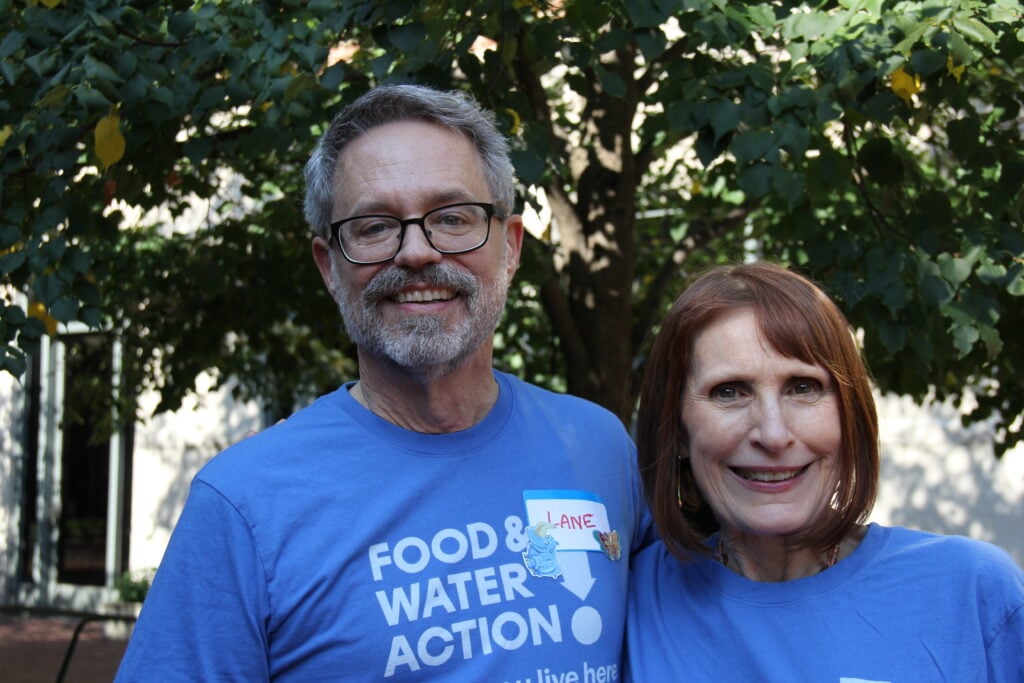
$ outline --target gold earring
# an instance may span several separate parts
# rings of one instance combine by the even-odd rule
[[[682,458],[677,458],[676,483],[677,505],[678,509],[683,510],[683,501],[681,485],[682,473],[681,474]]]

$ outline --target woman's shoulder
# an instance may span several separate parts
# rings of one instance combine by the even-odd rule
[[[1024,573],[1011,556],[1003,549],[989,542],[958,535],[946,535],[899,527],[877,527],[879,533],[884,536],[885,555],[917,563],[926,563],[930,566],[943,566],[948,571],[955,569],[970,574],[1002,575],[1016,578],[1017,582],[1024,581]]]
[[[706,557],[693,553],[683,552],[682,558],[673,554],[663,540],[659,538],[632,557],[630,572],[631,579],[637,582],[676,580],[679,576],[693,573],[700,563],[706,561]]]

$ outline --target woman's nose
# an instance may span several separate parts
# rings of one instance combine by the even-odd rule
[[[752,439],[767,452],[774,453],[780,452],[793,443],[794,437],[790,423],[790,419],[779,399],[774,398],[761,398],[757,400],[753,418],[753,428],[751,434]]]

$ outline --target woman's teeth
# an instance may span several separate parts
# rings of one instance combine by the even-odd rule
[[[796,469],[779,471],[779,470],[770,471],[733,468],[733,471],[743,478],[748,480],[762,482],[779,482],[794,478],[802,473],[806,467]]]

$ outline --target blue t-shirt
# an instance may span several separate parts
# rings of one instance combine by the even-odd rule
[[[619,680],[630,555],[646,542],[649,526],[635,471],[635,449],[620,422],[608,411],[586,401],[545,391],[498,372],[499,398],[484,420],[463,432],[429,435],[403,430],[361,407],[343,387],[277,425],[220,453],[198,474],[143,609],[118,675],[118,681],[539,681]]]
[[[850,556],[815,576],[779,583],[762,583],[746,579],[707,557],[681,563],[658,541],[634,559],[627,630],[628,681],[812,681],[816,683],[1024,681],[1024,573],[1005,552],[989,544],[964,538],[871,525],[862,543]]]

